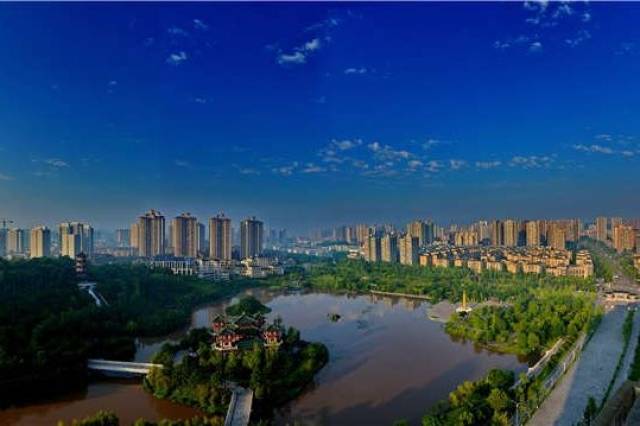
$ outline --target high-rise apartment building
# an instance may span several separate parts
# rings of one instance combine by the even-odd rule
[[[6,254],[10,255],[15,254],[25,254],[27,251],[27,245],[26,230],[17,228],[12,228],[7,231]]]
[[[369,225],[365,224],[359,224],[357,225],[356,226],[356,236],[357,242],[361,244],[365,243],[369,237],[370,233],[370,229]]]
[[[502,246],[504,243],[504,235],[502,223],[498,220],[495,220],[490,223],[490,241],[492,246]]]
[[[419,242],[417,237],[414,237],[408,234],[405,234],[399,238],[398,243],[399,247],[399,251],[400,263],[406,265],[415,265],[418,263],[419,255]]]
[[[478,237],[481,242],[490,238],[489,226],[488,222],[483,220],[484,221],[478,221],[477,223],[477,227]]]
[[[196,258],[198,251],[198,225],[197,218],[189,213],[183,213],[179,216],[175,217],[172,221],[171,245],[173,249],[174,256],[183,257]]]
[[[418,238],[418,242],[420,246],[424,246],[429,243],[428,238],[427,224],[421,220],[417,220],[407,224],[407,232],[410,236]]]
[[[197,249],[199,253],[203,253],[204,254],[208,252],[208,246],[206,236],[206,225],[203,223],[198,222],[197,227]]]
[[[0,257],[2,257],[6,255],[7,240],[7,229],[1,228],[0,229]]]
[[[82,252],[81,245],[81,235],[74,233],[68,233],[59,236],[60,248],[60,256],[66,256],[74,259]]]
[[[550,222],[550,227],[548,232],[550,232],[552,226],[557,226],[564,230],[565,236],[566,241],[577,242],[580,237],[581,224],[579,219],[566,219],[564,220],[555,220]],[[549,236],[550,239],[550,233]]]
[[[116,243],[118,247],[126,247],[130,246],[131,240],[131,234],[130,229],[116,229],[115,233],[115,237]]]
[[[398,236],[395,234],[386,234],[380,239],[381,249],[381,260],[384,262],[399,262]]]
[[[457,246],[475,246],[479,245],[479,241],[478,232],[473,230],[466,230],[462,231],[455,232],[454,237],[454,244]]]
[[[517,221],[510,219],[508,219],[503,222],[503,230],[504,246],[510,247],[514,247],[518,245],[518,241],[519,225]]]
[[[139,249],[139,224],[137,223],[133,223],[130,228],[130,247],[131,247],[137,252]]]
[[[377,262],[381,261],[382,253],[381,238],[372,233],[364,240],[363,245],[363,251],[365,260],[371,262]]]
[[[45,226],[37,226],[31,230],[30,241],[30,257],[33,258],[47,257],[50,256],[51,248],[51,234],[49,229]]]
[[[539,222],[535,220],[531,220],[526,222],[526,245],[530,247],[535,247],[540,245],[540,235],[541,237]]]
[[[159,212],[153,209],[139,217],[137,226],[138,236],[138,254],[142,257],[151,257],[165,255],[165,218]]]
[[[624,225],[621,223],[617,223],[613,229],[613,238],[612,238],[614,247],[618,252],[622,252],[626,250],[632,251],[634,248],[636,238],[634,230],[632,226],[628,225]]]
[[[93,257],[94,251],[94,230],[89,224],[77,222],[64,222],[59,225],[58,232],[58,245],[60,252],[60,256],[67,256],[73,259],[81,252],[85,254],[89,258]]]
[[[263,223],[254,217],[245,219],[241,223],[241,259],[250,258],[258,256],[262,253],[263,241]]]
[[[218,214],[218,215],[209,219],[209,255],[211,259],[227,261],[231,260],[232,254],[231,229],[231,220],[223,214]]]
[[[599,241],[606,242],[607,240],[607,234],[608,236],[607,227],[608,221],[607,217],[597,217],[596,220],[596,239]]]
[[[548,232],[547,245],[555,249],[562,250],[566,249],[566,232],[564,228],[561,224],[551,223]]]

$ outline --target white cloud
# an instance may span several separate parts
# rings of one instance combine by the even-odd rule
[[[572,146],[575,150],[594,153],[609,154],[614,154],[614,150],[608,147],[596,144],[589,145],[579,144],[577,144]]]
[[[188,57],[187,53],[183,51],[178,51],[180,52],[169,54],[171,55],[167,58],[166,62],[172,65],[177,66],[188,59]]]
[[[114,87],[118,85],[118,82],[116,80],[112,80],[108,82],[108,86],[110,87]]]
[[[374,155],[378,158],[382,160],[387,160],[408,159],[414,156],[409,152],[405,150],[397,150],[388,145],[382,145],[376,141],[366,146],[374,153]]]
[[[243,167],[233,163],[233,167],[238,170],[239,173],[243,175],[259,175],[262,173],[257,169],[249,167]]]
[[[194,97],[194,102],[197,103],[201,104],[205,104],[207,103],[207,99],[202,97],[196,97],[195,99]]]
[[[1,173],[0,174],[0,180],[5,181],[10,181],[15,179],[11,176]]]
[[[68,163],[60,159],[54,158],[51,158],[43,160],[44,163],[50,166],[58,168],[69,167]]]
[[[475,162],[475,166],[478,168],[483,169],[490,169],[498,167],[502,164],[502,163],[503,162],[495,160],[497,161],[479,161]]]
[[[320,40],[319,38],[315,38],[305,43],[304,46],[303,50],[306,51],[311,52],[317,50],[321,47]]]
[[[325,172],[326,168],[318,166],[312,163],[307,163],[305,168],[302,169],[302,173],[308,174]]]
[[[175,160],[175,165],[179,167],[183,167],[188,168],[192,165],[187,161],[183,160]]]
[[[302,64],[306,63],[306,56],[302,51],[297,51],[292,53],[286,54],[288,53],[282,53],[278,56],[277,61],[280,65],[291,64]]]
[[[524,2],[524,8],[529,10],[536,11],[542,11],[546,10],[547,6],[548,6],[549,2],[548,0],[528,0]]]
[[[509,163],[510,167],[535,168],[546,168],[550,167],[554,160],[551,156],[513,156]]]
[[[359,75],[365,74],[368,72],[367,68],[362,67],[360,68],[348,68],[344,70],[344,74],[350,75],[351,74],[361,74]]]
[[[423,166],[424,164],[422,161],[418,160],[410,160],[407,164],[410,170],[415,170]]]
[[[575,37],[565,39],[565,43],[569,46],[571,47],[575,47],[587,40],[591,39],[591,34],[586,30],[579,30]]]
[[[542,50],[542,43],[538,41],[534,41],[536,42],[532,42],[529,46],[529,51],[535,53],[541,52]]]
[[[442,141],[435,139],[429,139],[422,144],[422,148],[425,150],[428,150],[437,145],[439,145],[443,143]]]
[[[299,164],[296,160],[290,165],[282,166],[274,168],[272,168],[272,172],[276,174],[279,174],[283,176],[288,176],[292,175],[294,171],[298,168]]]
[[[284,52],[279,53],[276,59],[277,63],[281,65],[294,64],[303,64],[307,62],[307,59],[310,54],[320,49],[321,47],[321,42],[319,38],[314,38],[304,43],[300,46],[293,49],[293,51],[288,53]]]
[[[633,42],[624,42],[620,44],[619,48],[615,50],[614,54],[617,55],[627,55],[632,54],[636,52],[636,44]]]
[[[426,170],[432,173],[436,173],[439,172],[442,166],[442,165],[439,161],[435,160],[432,160],[428,162],[426,166]]]
[[[604,133],[606,134],[599,134],[595,136],[595,139],[608,140],[608,141],[612,139],[613,137],[612,135],[608,134]]]
[[[590,153],[609,155],[614,155],[618,154],[627,157],[634,157],[638,152],[640,155],[640,151],[636,152],[630,149],[624,149],[619,151],[607,146],[599,144],[592,144],[588,145],[582,144],[577,144],[573,145],[574,150]],[[623,141],[618,141],[618,144],[624,146],[628,146],[629,142],[625,140]],[[611,137],[607,138],[599,138],[609,142],[613,141]]]
[[[207,24],[205,24],[202,20],[198,19],[193,19],[193,24],[194,28],[201,31],[205,31],[209,28]]]
[[[188,32],[183,29],[176,26],[173,26],[169,28],[167,30],[168,34],[180,36],[185,36],[185,37],[189,35]]]
[[[450,168],[453,170],[458,170],[466,166],[467,162],[464,160],[454,159],[450,159],[449,162]]]
[[[361,145],[363,140],[357,139],[353,140],[332,140],[331,144],[341,151],[344,151],[352,149]]]
[[[334,18],[327,18],[327,19],[311,25],[306,28],[305,31],[314,31],[322,29],[334,27],[339,25],[340,21],[338,19]]]
[[[563,16],[569,16],[573,15],[573,10],[569,4],[565,3],[560,3],[555,10],[552,15],[553,19],[557,19]]]
[[[346,161],[344,160],[346,159],[338,157],[336,151],[331,149],[327,149],[329,150],[322,150],[320,153],[323,162],[330,163],[340,164]]]

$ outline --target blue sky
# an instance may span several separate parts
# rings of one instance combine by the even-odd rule
[[[640,4],[597,3],[218,4],[0,4],[0,217],[10,217],[24,226],[70,219],[88,220],[100,227],[125,226],[150,207],[172,216],[187,210],[204,218],[223,209],[236,220],[253,213],[271,224],[299,231],[318,226],[365,221],[399,223],[417,217],[431,217],[443,223],[495,217],[589,217],[599,214],[639,216],[640,157]]]

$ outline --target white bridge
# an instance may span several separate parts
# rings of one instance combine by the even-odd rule
[[[147,363],[127,362],[121,361],[113,361],[101,359],[88,359],[87,364],[87,368],[90,370],[111,373],[146,375],[153,368],[163,368],[163,365],[159,364]]]
[[[109,306],[105,298],[97,291],[96,287],[97,283],[84,281],[80,283],[79,282],[78,287],[82,290],[87,291],[92,298],[93,298],[95,302],[97,307],[105,306]]]

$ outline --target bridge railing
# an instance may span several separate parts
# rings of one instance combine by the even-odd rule
[[[134,362],[115,361],[99,359],[89,359],[87,362],[87,368],[90,370],[102,371],[120,373],[148,374],[152,368],[163,368],[163,365],[159,364]]]

